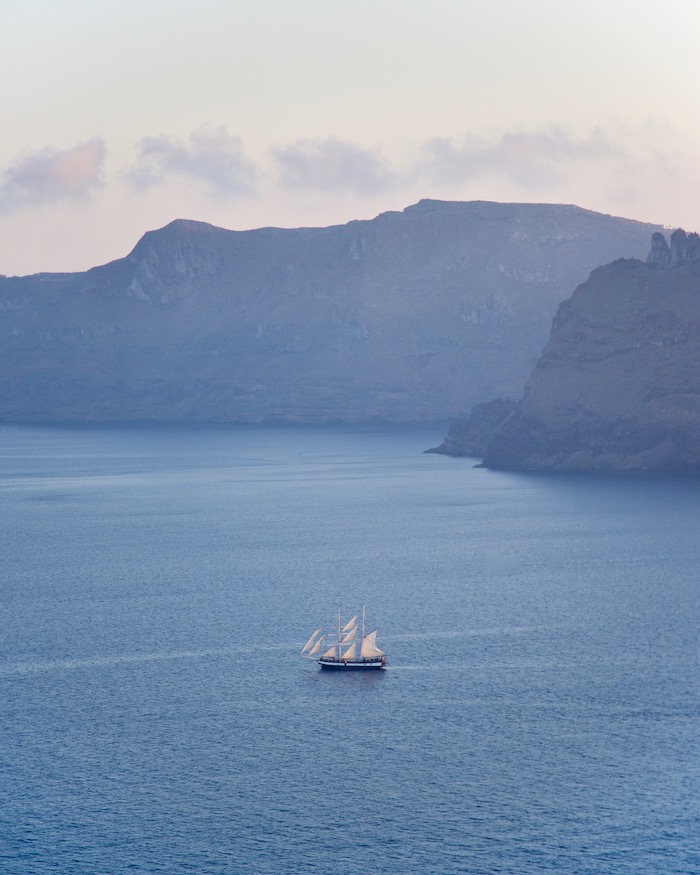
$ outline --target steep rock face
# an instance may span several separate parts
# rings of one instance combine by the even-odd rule
[[[676,265],[688,262],[700,261],[700,235],[693,233],[688,234],[682,229],[677,229],[671,234],[670,246],[661,232],[655,232],[652,236],[651,250],[647,258],[647,263],[661,265]]]
[[[449,418],[495,395],[516,396],[543,345],[557,304],[596,265],[618,254],[641,255],[655,227],[566,206],[423,201],[401,212],[329,228],[231,232],[201,223],[178,221],[145,236],[127,258],[78,274],[48,274],[0,280],[0,419],[7,421],[116,420],[411,420]]]
[[[700,240],[696,234],[673,233],[670,246],[655,233],[648,262],[622,259],[596,270],[557,311],[549,340],[517,406],[495,419],[492,432],[481,445],[485,464],[492,467],[563,470],[619,470],[700,471]],[[466,449],[472,423],[463,424],[461,449]]]
[[[498,398],[491,401],[475,405],[467,418],[455,421],[450,427],[448,433],[440,445],[424,452],[456,456],[469,456],[484,457],[495,432],[512,415],[517,411],[518,406],[516,400]]]

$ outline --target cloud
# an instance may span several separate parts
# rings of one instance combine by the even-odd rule
[[[335,193],[354,192],[363,195],[373,195],[408,185],[413,187],[430,183],[454,186],[476,178],[496,178],[525,190],[548,189],[562,185],[576,164],[577,173],[585,163],[591,166],[620,161],[627,153],[597,128],[586,136],[576,137],[562,128],[552,127],[533,131],[512,130],[491,138],[469,135],[460,140],[438,137],[423,142],[418,159],[409,167],[397,168],[379,152],[338,138],[300,139],[291,145],[274,147],[270,151],[277,168],[277,182],[284,187]]]
[[[537,131],[517,131],[505,133],[495,140],[469,136],[459,143],[443,138],[431,139],[424,144],[421,157],[415,169],[417,174],[439,182],[463,182],[479,175],[489,174],[502,177],[524,189],[544,188],[563,182],[573,162],[598,162],[602,160],[619,159],[625,156],[624,150],[612,143],[599,129],[595,129],[589,136],[577,139],[561,128],[550,128]]]
[[[0,208],[7,211],[25,206],[52,203],[59,201],[84,199],[101,186],[101,174],[107,148],[101,138],[95,137],[68,149],[62,150],[47,147],[37,152],[20,157],[6,169],[0,182]]]
[[[137,144],[138,162],[127,169],[123,175],[134,188],[144,191],[156,185],[164,184],[170,177],[177,176],[187,178],[203,185],[209,194],[219,197],[249,193],[254,190],[260,174],[257,165],[246,156],[240,138],[229,133],[226,127],[216,127],[205,125],[195,131],[186,139],[168,136],[146,137]]]
[[[340,139],[331,137],[326,139],[299,139],[294,144],[272,148],[271,153],[278,166],[279,182],[286,187],[336,193],[343,192],[357,192],[363,194],[373,194],[394,187],[399,179],[387,160],[377,152]]]

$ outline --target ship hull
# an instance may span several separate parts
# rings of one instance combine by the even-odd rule
[[[317,661],[323,670],[328,670],[342,671],[351,670],[383,670],[386,665],[386,659],[382,657],[380,658],[354,660],[339,660],[335,658],[322,658]]]

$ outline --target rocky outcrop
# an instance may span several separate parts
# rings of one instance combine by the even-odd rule
[[[661,232],[655,232],[652,236],[651,250],[647,258],[647,263],[663,266],[685,264],[683,263],[700,261],[700,235],[694,232],[688,234],[682,229],[677,229],[671,234],[670,246]]]
[[[497,430],[517,409],[517,402],[512,399],[497,398],[491,401],[475,405],[467,418],[455,421],[450,427],[446,436],[440,445],[424,452],[457,456],[469,456],[482,457],[486,455],[490,441]]]
[[[492,396],[517,397],[547,337],[556,307],[594,266],[617,255],[641,256],[655,227],[586,211],[572,206],[423,201],[405,210],[329,228],[228,231],[202,223],[179,221],[145,235],[128,257],[80,274],[48,274],[0,280],[0,419],[8,421],[111,420],[321,421],[450,419]]]
[[[622,259],[596,270],[558,310],[547,345],[526,386],[522,401],[495,421],[491,434],[479,445],[486,466],[548,470],[700,471],[700,261],[697,235],[675,231],[669,244],[655,233],[648,262]],[[468,440],[461,448],[470,449]]]

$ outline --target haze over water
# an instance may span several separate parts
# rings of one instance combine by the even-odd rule
[[[0,873],[240,873],[244,875],[392,873],[688,873],[700,871],[697,837],[700,814],[698,570],[700,480],[693,478],[514,474],[474,468],[473,461],[423,455],[445,430],[434,428],[94,427],[0,427],[0,699]],[[390,660],[386,673],[335,675],[298,656],[312,629],[363,608]]]

